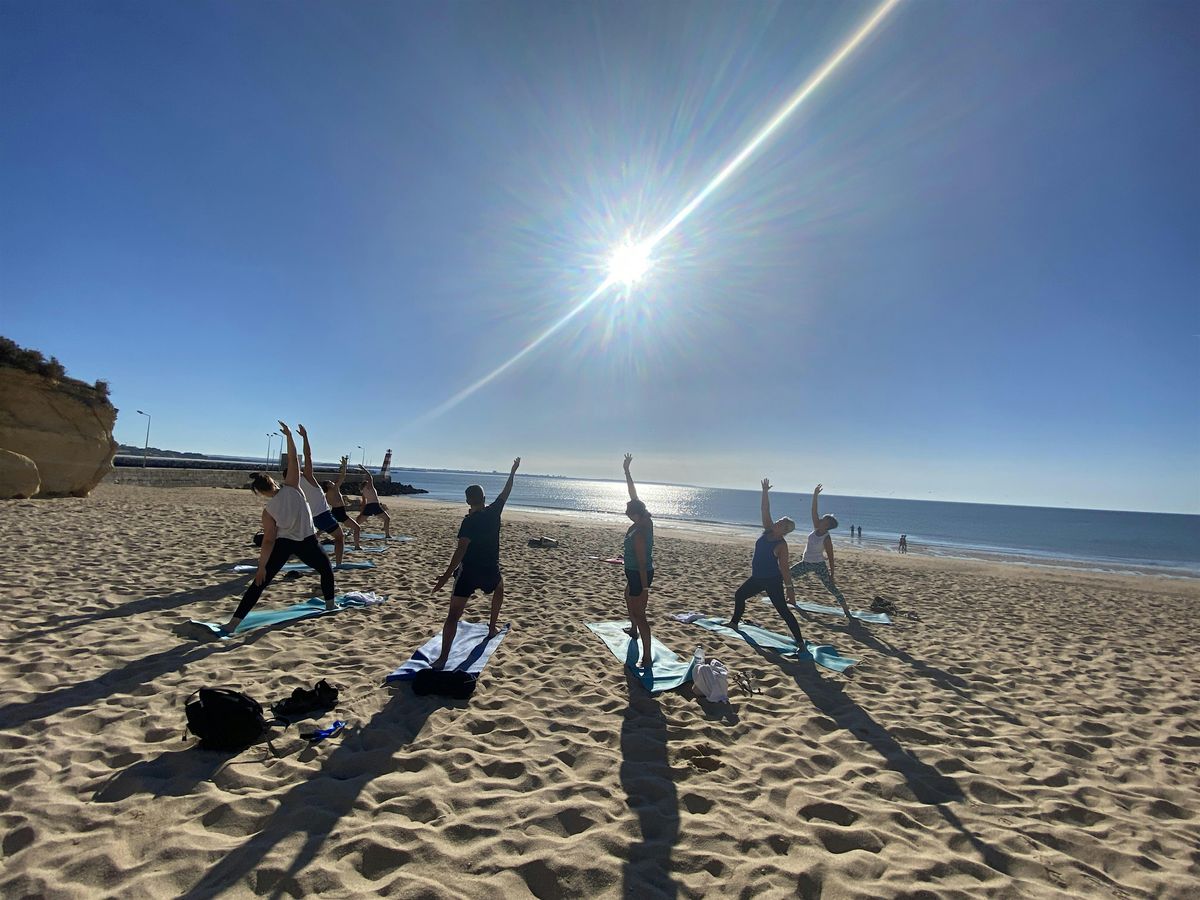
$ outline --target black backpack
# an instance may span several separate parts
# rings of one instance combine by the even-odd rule
[[[185,705],[188,730],[200,738],[200,747],[208,750],[235,751],[244,749],[258,739],[270,724],[264,717],[261,705],[246,694],[227,688],[206,688],[201,688],[190,695]]]
[[[456,670],[449,671],[428,669],[418,671],[412,681],[414,692],[419,695],[434,694],[459,699],[468,699],[474,692],[476,685],[476,676],[470,673]]]

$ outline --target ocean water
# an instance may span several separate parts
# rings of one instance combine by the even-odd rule
[[[1200,578],[1200,516],[1133,512],[1046,508],[844,496],[822,493],[821,512],[834,514],[840,521],[834,542],[850,544],[849,526],[863,527],[863,546],[894,547],[901,533],[907,534],[911,552],[1067,563],[1111,570],[1143,569]],[[759,527],[759,491],[645,483],[638,485],[639,494],[657,519],[717,528],[754,531]],[[518,475],[509,505],[534,509],[567,511],[594,519],[621,521],[627,495],[624,482]],[[427,489],[426,499],[463,503],[463,487],[473,482],[481,484],[490,499],[501,490],[507,475],[400,469],[393,472],[393,479]],[[788,515],[796,520],[800,535],[809,532],[811,495],[771,491],[773,517]]]

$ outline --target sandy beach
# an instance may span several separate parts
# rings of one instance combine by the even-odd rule
[[[732,692],[730,705],[699,702],[688,688],[651,697],[633,682],[584,623],[624,618],[620,570],[586,558],[619,552],[621,532],[563,517],[508,511],[503,537],[507,598],[502,620],[513,623],[469,702],[443,703],[382,679],[440,628],[449,592],[430,597],[430,584],[448,560],[463,508],[389,498],[394,530],[416,538],[375,557],[376,569],[339,573],[339,590],[367,589],[390,595],[387,604],[208,642],[179,627],[190,618],[225,620],[248,580],[231,566],[251,560],[261,504],[248,491],[103,485],[89,498],[0,504],[5,607],[0,718],[0,896],[9,897],[393,896],[398,897],[1191,897],[1200,883],[1200,701],[1198,582],[860,552],[839,554],[839,581],[854,608],[882,594],[913,616],[851,630],[831,616],[800,618],[805,634],[862,661],[845,676],[803,666],[668,618],[692,610],[727,616],[733,591],[749,572],[750,542],[660,529],[650,616],[657,637],[684,657],[697,645],[755,680],[762,693]],[[234,685],[267,704],[323,677],[341,688],[339,708],[316,721],[348,720],[346,732],[311,748],[293,725],[236,756],[201,751],[184,731],[183,701],[200,685]],[[276,580],[259,606],[276,607],[315,595],[316,577]],[[786,631],[768,604],[752,600],[749,619],[775,631]],[[818,581],[797,583],[800,599],[828,602]],[[488,604],[476,596],[465,619],[485,620]],[[561,541],[553,550],[526,546],[539,533]]]

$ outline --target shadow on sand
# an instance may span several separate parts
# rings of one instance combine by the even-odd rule
[[[680,835],[680,818],[677,793],[668,757],[666,721],[658,701],[626,669],[629,703],[623,715],[620,744],[622,755],[619,776],[630,807],[638,818],[640,841],[630,846],[623,870],[623,897],[628,898],[675,898],[679,888],[671,875],[671,852]]]
[[[95,612],[56,616],[51,623],[24,632],[4,642],[9,644],[23,643],[65,630],[96,622],[175,609],[198,601],[217,600],[229,597],[234,590],[240,594],[245,587],[250,575],[240,574],[235,577],[219,583],[163,596],[152,596],[128,602],[112,608]]]
[[[419,735],[430,715],[445,707],[465,708],[468,702],[416,696],[409,685],[402,682],[388,703],[363,726],[345,731],[339,742],[323,760],[319,772],[289,788],[259,831],[216,863],[197,884],[181,896],[190,900],[213,897],[233,888],[241,878],[256,872],[253,892],[277,897],[305,894],[295,877],[314,860],[339,820],[350,813],[365,788],[373,779],[397,771],[397,755]],[[260,865],[273,848],[295,835],[303,836],[301,845],[285,870]],[[331,778],[337,782],[337,790],[328,789]]]

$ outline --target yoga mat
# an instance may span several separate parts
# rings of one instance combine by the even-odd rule
[[[370,533],[360,532],[360,539],[384,540],[386,539],[395,542],[409,542],[415,539],[413,537],[404,535],[394,535],[390,538],[385,538],[384,533]]]
[[[640,641],[635,642],[624,630],[631,622],[614,622],[588,623],[587,627],[601,639],[616,658],[622,662],[647,691],[655,693],[676,688],[692,679],[692,659],[682,660],[672,651],[652,636],[652,650],[651,665],[645,672],[634,667],[640,660],[641,646]]]
[[[753,625],[741,624],[737,631],[726,627],[719,618],[709,617],[694,620],[693,624],[725,636],[742,640],[755,647],[779,651],[785,654],[798,654],[797,644],[790,638]],[[841,656],[832,645],[821,645],[806,641],[805,653],[813,658],[815,663],[836,672],[842,672],[857,663],[858,659]]]
[[[473,623],[460,620],[444,671],[456,670],[477,674],[481,672],[492,654],[509,631],[509,625],[503,626],[497,634],[489,640],[487,636],[489,631],[487,623]],[[440,632],[415,651],[410,659],[386,676],[385,682],[413,680],[419,670],[432,668],[431,663],[440,655],[442,639]]]
[[[845,615],[840,607],[830,606],[805,602],[797,602],[793,605],[798,609],[813,613],[834,615],[845,619]],[[851,610],[851,614],[855,619],[876,624],[892,624],[890,617],[885,613],[876,613],[863,611]],[[765,598],[763,602],[770,603]]]
[[[262,627],[276,625],[286,622],[311,618],[339,612],[344,609],[361,608],[374,604],[369,604],[340,595],[335,598],[336,610],[326,611],[323,599],[315,598],[281,608],[264,610],[256,609],[247,614],[233,634],[239,634]],[[233,635],[221,632],[221,623],[189,620],[190,624],[201,627],[220,639],[227,639]]]
[[[358,549],[353,548],[348,541],[344,547],[344,553],[382,553],[387,551],[388,547],[362,547]],[[320,546],[328,553],[332,553],[335,549],[335,545],[331,543],[324,543]]]
[[[597,556],[587,556],[589,560],[599,561],[613,565],[623,565],[625,560],[621,557],[604,558]]]
[[[334,565],[334,570],[361,569],[375,568],[374,563],[369,561],[361,562],[344,562],[339,565]],[[289,562],[280,569],[281,572],[316,572],[307,565],[299,562]],[[233,571],[240,573],[257,572],[257,566],[252,564],[238,564],[233,567]]]

